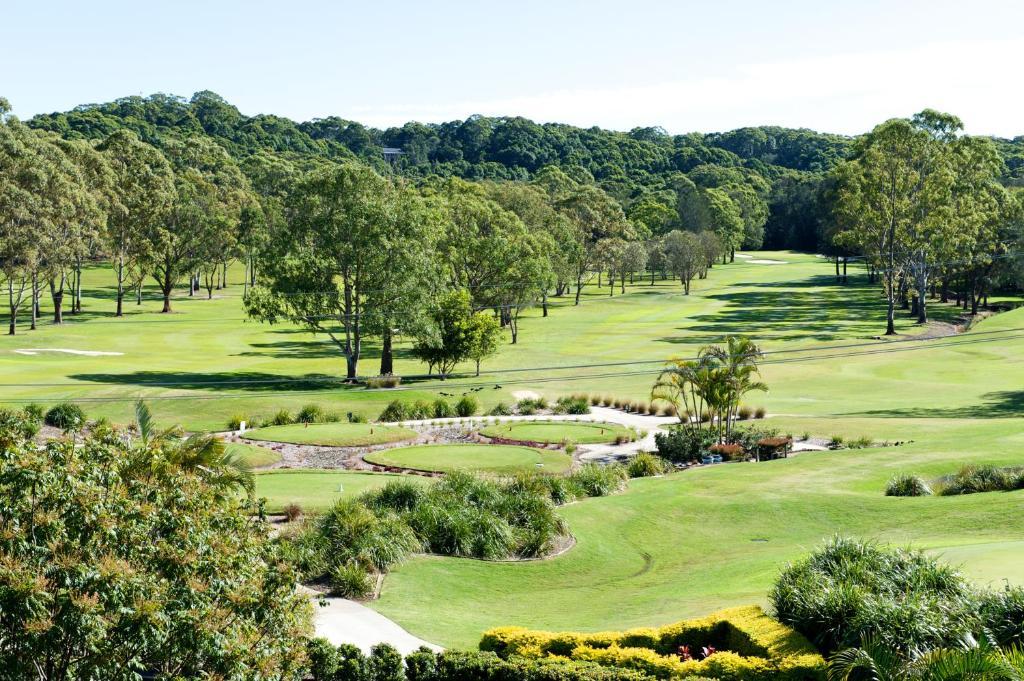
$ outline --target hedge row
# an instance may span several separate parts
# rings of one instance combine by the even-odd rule
[[[518,627],[493,629],[485,633],[480,643],[481,650],[491,651],[503,657],[518,656],[533,658],[556,656],[579,661],[595,662],[605,666],[634,669],[660,679],[700,675],[720,678],[724,681],[759,681],[766,679],[789,681],[816,681],[825,677],[825,662],[810,643],[798,633],[768,616],[757,605],[724,610],[704,618],[683,621],[659,628],[641,628],[621,632],[585,633],[555,633],[532,631]],[[718,650],[702,660],[683,660],[678,652],[683,645],[695,651],[707,646]]]

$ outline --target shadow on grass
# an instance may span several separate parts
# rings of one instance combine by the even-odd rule
[[[124,373],[81,373],[69,375],[70,379],[89,382],[131,386],[141,388],[160,388],[188,390],[277,392],[321,390],[344,388],[356,389],[344,383],[344,365],[342,361],[338,375],[316,374],[307,374],[300,376],[289,376],[264,372],[244,371],[189,373],[177,371],[140,371]]]
[[[1017,391],[999,391],[987,393],[982,396],[985,401],[979,404],[953,408],[932,408],[922,407],[901,409],[897,408],[846,413],[841,415],[846,417],[895,418],[972,418],[977,419],[1019,417],[1024,416],[1024,390]]]

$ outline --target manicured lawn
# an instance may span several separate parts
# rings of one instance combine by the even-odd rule
[[[413,439],[417,436],[415,432],[405,428],[375,424],[338,422],[340,423],[296,424],[255,429],[244,434],[245,438],[253,440],[328,446],[363,446],[396,442]]]
[[[258,473],[256,477],[256,496],[267,498],[267,511],[278,512],[291,502],[300,505],[304,511],[311,512],[322,511],[328,508],[338,499],[358,496],[365,491],[381,487],[393,480],[405,480],[420,484],[430,483],[430,478],[420,476],[333,470],[311,470],[289,469]]]
[[[366,455],[365,460],[371,463],[420,470],[447,472],[461,470],[506,474],[529,470],[557,473],[566,471],[571,463],[571,457],[560,451],[539,450],[527,447],[502,445],[428,445],[387,449]]]
[[[558,443],[566,440],[580,444],[613,443],[617,435],[632,435],[632,431],[622,426],[606,423],[567,422],[563,421],[541,422],[532,421],[528,422],[514,422],[494,424],[479,431],[487,437],[496,437],[530,442],[551,443]]]
[[[277,452],[263,447],[242,443],[227,443],[225,447],[227,453],[240,456],[243,461],[253,468],[257,468],[269,466],[280,461],[281,457]]]

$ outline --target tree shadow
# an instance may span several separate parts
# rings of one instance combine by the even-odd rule
[[[322,390],[344,387],[344,363],[340,362],[338,376],[318,373],[295,376],[252,371],[196,372],[164,371],[140,371],[124,373],[82,373],[69,375],[70,379],[89,382],[131,386],[141,388],[160,388],[190,390],[228,391],[235,390],[276,392]]]
[[[848,417],[895,418],[972,418],[976,419],[1018,417],[1024,416],[1024,390],[1012,390],[990,392],[981,396],[985,401],[979,404],[950,408],[930,408],[924,407],[902,408],[894,408],[846,413],[841,415]]]

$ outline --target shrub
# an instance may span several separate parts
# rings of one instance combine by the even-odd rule
[[[231,431],[237,431],[241,429],[243,423],[250,424],[254,423],[254,419],[249,418],[242,414],[236,414],[229,418],[227,425],[227,429]]]
[[[873,543],[835,537],[808,557],[785,568],[768,596],[779,619],[807,636],[826,653],[858,644],[869,633],[882,645],[903,652],[955,645],[974,630],[977,618],[973,611],[974,594],[963,576],[957,571],[920,552],[879,547]]]
[[[65,402],[51,407],[46,413],[44,417],[44,421],[46,425],[67,431],[80,429],[85,424],[86,418],[84,410],[76,404]]]
[[[477,414],[479,410],[479,404],[476,398],[470,395],[465,395],[456,403],[455,410],[459,417],[471,417]]]
[[[834,433],[831,437],[827,446],[831,449],[841,449],[845,441],[843,436]]]
[[[709,449],[716,441],[715,435],[709,430],[680,425],[670,428],[667,433],[655,433],[656,452],[663,458],[675,463],[684,463],[696,461],[708,453]]]
[[[368,507],[354,499],[341,499],[317,520],[316,529],[326,560],[334,565],[356,563],[366,568],[381,571],[404,560],[408,553],[420,549],[420,544],[414,532],[397,515],[390,513],[375,515]]]
[[[332,593],[341,597],[353,599],[365,599],[373,595],[375,584],[374,580],[365,567],[355,562],[350,562],[334,566],[329,574]]]
[[[630,458],[626,465],[627,474],[630,478],[647,477],[664,474],[669,468],[668,463],[662,458],[646,452],[642,452]]]
[[[860,449],[872,447],[874,443],[870,437],[862,436],[861,437],[851,440],[847,443],[847,448],[852,449]]]
[[[754,412],[754,417],[757,419],[761,419],[765,418],[766,414],[766,409],[763,407],[757,407]]]
[[[593,663],[560,659],[529,659],[522,657],[511,657],[503,659],[492,652],[462,651],[449,650],[437,655],[433,681],[651,681],[652,677],[638,670],[606,667]]]
[[[567,396],[559,397],[552,409],[555,414],[581,415],[590,413],[590,406],[588,401],[579,397]]]
[[[342,421],[342,416],[339,412],[335,411],[325,412],[322,417],[322,422],[327,423],[337,423]],[[350,415],[346,418],[349,422],[353,422]],[[364,419],[360,422],[365,422],[365,417],[361,417]]]
[[[324,413],[321,407],[315,404],[308,404],[303,406],[297,414],[295,420],[299,423],[317,423],[324,420]]]
[[[1024,588],[1007,586],[1001,589],[984,592],[979,596],[978,611],[985,630],[994,637],[1000,647],[1021,646],[1024,642]]]
[[[270,420],[270,425],[275,426],[289,425],[294,423],[291,413],[285,409],[280,409]]]
[[[436,670],[436,654],[429,648],[422,646],[405,657],[405,676],[407,681],[434,681]]]
[[[367,492],[359,498],[368,507],[378,510],[388,510],[399,512],[411,510],[416,506],[422,497],[424,491],[422,486],[406,479],[399,478],[389,481],[379,489]]]
[[[757,446],[758,442],[764,439],[779,437],[779,432],[777,429],[754,425],[739,427],[734,429],[728,438],[728,444],[737,444],[741,446],[745,452],[753,452]]]
[[[915,475],[903,474],[899,474],[891,478],[887,485],[885,491],[885,496],[908,497],[930,496],[933,492],[923,479]]]
[[[739,407],[737,411],[737,415],[740,420],[750,420],[754,412],[752,408],[748,406],[744,405]]]
[[[302,514],[302,509],[300,505],[296,503],[290,503],[284,507],[283,511],[286,518],[289,522],[293,522],[299,518]]]
[[[310,675],[313,681],[334,681],[338,667],[338,652],[335,646],[326,639],[317,637],[308,640],[306,650]]]
[[[967,494],[996,491],[1010,491],[1024,487],[1024,469],[1012,468],[1002,468],[986,465],[984,466],[964,466],[955,475],[946,477],[940,480],[937,491],[939,495],[946,496]]]
[[[499,402],[487,413],[492,416],[508,416],[512,415],[513,411],[508,405],[503,402]]]
[[[401,385],[401,377],[394,375],[386,375],[366,379],[366,387],[374,389],[387,388],[395,388]]]
[[[403,659],[398,650],[388,643],[379,643],[371,647],[370,654],[367,659],[367,668],[366,681],[405,681],[405,675],[403,667]]]
[[[623,488],[628,477],[625,467],[619,464],[613,464],[605,465],[588,463],[569,474],[567,478],[578,496],[594,497],[607,496],[616,492]]]
[[[455,410],[449,402],[443,398],[438,397],[433,403],[432,408],[432,414],[433,418],[450,418],[455,416]]]
[[[367,423],[367,418],[364,414],[356,412],[348,412],[347,419],[349,423]]]
[[[382,422],[396,422],[410,419],[409,410],[405,403],[396,399],[389,403],[381,413],[378,420]]]
[[[616,445],[622,445],[630,442],[632,438],[628,435],[624,434],[619,434],[615,436],[614,443]]]
[[[601,397],[597,395],[591,395],[589,399],[590,406],[602,406],[603,402]]]
[[[22,411],[25,415],[32,423],[39,424],[43,423],[45,415],[45,408],[38,404],[32,403],[23,407]]]

